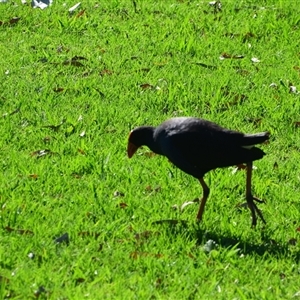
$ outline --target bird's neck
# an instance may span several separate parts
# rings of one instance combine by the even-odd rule
[[[148,126],[150,127],[145,127],[143,137],[143,145],[145,145],[150,148],[150,150],[158,154],[160,154],[161,151],[160,150],[159,144],[157,143],[155,138],[154,135],[155,127]]]

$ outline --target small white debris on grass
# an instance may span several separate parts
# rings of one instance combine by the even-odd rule
[[[33,8],[37,8],[44,9],[51,5],[52,4],[52,0],[32,0],[31,5]]]
[[[72,14],[81,4],[81,2],[80,2],[76,4],[69,9],[69,13]]]
[[[251,57],[251,61],[254,63],[258,63],[261,61],[257,58],[253,57],[252,59]]]

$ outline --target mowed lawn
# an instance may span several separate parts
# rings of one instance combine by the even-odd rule
[[[217,2],[186,0],[119,0],[86,1],[69,11],[77,2],[56,1],[44,10],[9,0],[0,4],[0,158],[1,170],[0,195],[0,299],[296,299],[300,297],[299,275],[300,241],[300,93],[300,16],[298,1],[227,1]],[[254,162],[253,179],[253,194],[266,201],[259,205],[267,222],[266,226],[259,220],[256,228],[251,228],[251,213],[244,207],[246,171],[233,168],[218,169],[207,174],[205,179],[211,190],[202,223],[195,222],[199,204],[193,202],[181,210],[181,204],[201,198],[202,189],[198,181],[173,166],[166,158],[154,155],[145,146],[129,161],[126,151],[129,130],[141,125],[159,125],[162,121],[175,116],[193,116],[208,119],[228,128],[249,133],[270,131],[270,142],[260,146],[267,154],[263,159]]]

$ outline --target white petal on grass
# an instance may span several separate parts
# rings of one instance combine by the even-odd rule
[[[31,4],[33,8],[39,8],[44,9],[51,5],[52,4],[52,0],[42,0],[40,1],[36,0],[32,0]]]
[[[84,131],[83,130],[80,134],[80,137],[84,137],[86,132]]]
[[[76,4],[69,9],[69,13],[73,13],[81,4],[81,2],[80,2]]]
[[[297,91],[297,88],[295,86],[291,85],[290,87],[289,85],[289,92],[291,93],[295,93],[296,95]]]
[[[253,57],[252,59],[251,57],[251,61],[254,63],[258,63],[261,61],[257,58]]]
[[[180,210],[182,211],[188,206],[192,204],[195,204],[197,202],[193,201],[189,201],[185,202],[181,205]]]
[[[83,120],[83,116],[81,115],[79,116],[77,121],[82,121]]]
[[[203,247],[203,250],[208,253],[209,253],[213,250],[217,248],[218,248],[218,244],[216,242],[211,239],[209,239],[205,244]]]

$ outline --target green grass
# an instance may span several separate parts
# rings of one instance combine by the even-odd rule
[[[58,1],[43,11],[12,1],[0,4],[0,54],[0,126],[1,130],[0,233],[0,299],[212,299],[288,299],[299,296],[299,217],[300,177],[299,173],[300,149],[300,128],[294,123],[300,121],[300,97],[298,93],[290,93],[289,84],[298,87],[300,71],[300,21],[298,1],[223,1],[222,11],[216,11],[204,1],[121,1],[113,0],[84,2],[72,16],[67,10],[76,3],[67,0],[65,7]],[[255,195],[266,200],[266,204],[259,205],[267,221],[265,228],[260,222],[256,229],[251,229],[250,211],[237,209],[236,205],[244,201],[245,174],[242,170],[234,174],[227,168],[210,172],[205,178],[211,190],[202,224],[195,223],[198,204],[188,206],[182,213],[171,207],[201,196],[202,191],[198,181],[174,168],[163,156],[147,157],[145,148],[129,161],[126,155],[127,136],[132,127],[146,124],[155,125],[172,116],[198,116],[214,121],[223,126],[246,132],[271,131],[271,143],[261,146],[268,155],[255,163],[253,182]],[[220,59],[222,53],[245,56],[241,59]],[[69,242],[54,243],[64,232],[69,234]],[[179,220],[178,224],[154,224],[160,220]],[[73,65],[63,63],[79,55],[83,60],[73,60]],[[45,149],[52,151],[41,157],[36,151]],[[13,17],[21,18],[14,24],[8,24]],[[142,88],[141,84],[151,84],[153,88]],[[253,57],[259,58],[260,63],[251,63]]]

